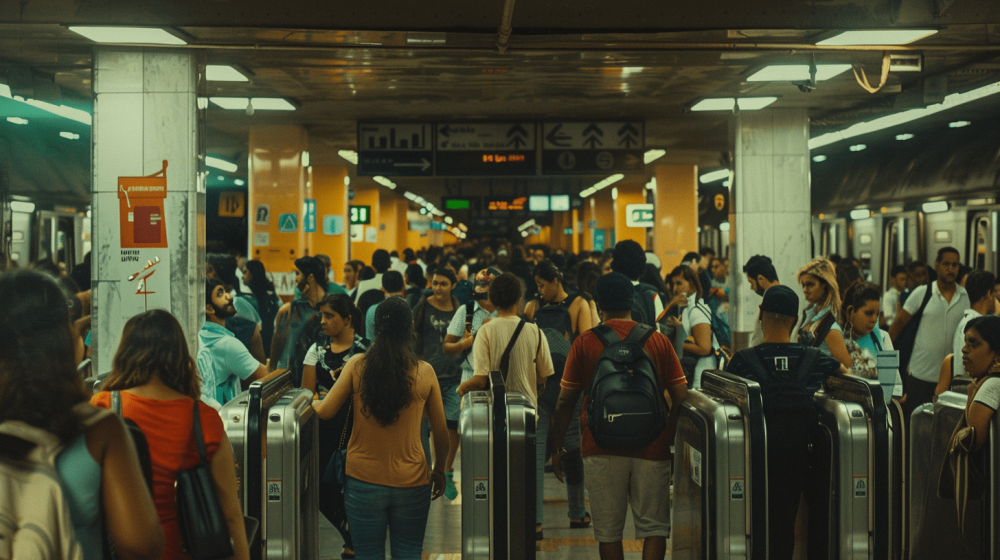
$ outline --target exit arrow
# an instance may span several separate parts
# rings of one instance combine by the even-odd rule
[[[515,126],[510,129],[507,133],[508,138],[516,134],[525,137],[528,135],[527,131],[519,124],[515,124]]]
[[[584,140],[583,144],[585,145],[589,144],[591,150],[595,149],[595,146],[599,145],[603,145],[600,139],[597,138],[597,136],[590,136]]]
[[[431,164],[426,158],[421,158],[421,163],[394,163],[392,167],[419,167],[421,171],[427,171]]]
[[[591,124],[583,130],[583,135],[586,136],[593,133],[602,137],[603,137],[603,131],[595,124]]]
[[[566,134],[560,134],[562,124],[557,124],[546,137],[546,140],[555,147],[567,147],[571,146],[570,142],[573,138]]]
[[[618,136],[622,136],[626,134],[630,134],[633,136],[638,136],[639,132],[635,127],[633,127],[631,123],[627,123],[617,132]]]
[[[526,140],[520,136],[516,136],[510,141],[509,145],[514,145],[515,149],[519,149],[523,146],[527,144]]]
[[[450,129],[449,125],[446,125],[439,129],[439,133],[447,138],[450,137]]]
[[[625,145],[626,149],[631,148],[633,144],[638,144],[637,139],[631,136],[626,136],[620,141],[620,145]]]

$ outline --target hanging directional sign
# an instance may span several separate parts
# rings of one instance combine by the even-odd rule
[[[654,227],[654,204],[628,204],[626,207],[626,227],[648,228]]]
[[[536,175],[536,127],[535,123],[449,123],[436,125],[436,176],[487,176]]]
[[[434,172],[433,124],[373,124],[359,123],[357,144],[358,150],[358,174],[364,176],[432,176]]]
[[[644,130],[644,121],[586,122],[556,122],[544,123],[542,129],[542,173],[548,175],[597,174],[623,172],[638,172],[643,170]]]

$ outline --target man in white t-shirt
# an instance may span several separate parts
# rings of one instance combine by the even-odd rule
[[[931,402],[939,379],[942,361],[952,350],[953,335],[965,312],[971,306],[966,289],[956,283],[960,261],[959,251],[951,246],[940,249],[934,264],[939,278],[936,282],[915,288],[908,297],[902,309],[890,328],[890,336],[895,342],[900,332],[919,310],[928,290],[932,290],[918,327],[909,364],[909,376],[906,382],[906,401],[904,407],[907,415],[920,405]]]
[[[753,255],[743,267],[743,271],[746,275],[749,284],[752,291],[763,298],[765,292],[769,288],[780,284],[774,265],[769,257],[762,255]],[[748,347],[752,347],[760,345],[763,341],[763,333],[761,323],[759,320],[755,324],[754,332],[751,334]]]
[[[992,272],[976,270],[970,273],[964,285],[971,303],[971,308],[966,310],[954,333],[952,346],[953,350],[953,358],[952,379],[960,378],[969,379],[962,362],[962,349],[965,343],[965,327],[970,320],[976,317],[992,314],[995,305],[994,290],[996,278]]]
[[[891,270],[890,287],[883,295],[880,309],[883,319],[883,324],[886,328],[891,326],[896,316],[898,303],[901,292],[907,288],[908,274],[905,265],[897,265]]]
[[[459,386],[458,392],[461,396],[468,392],[487,388],[489,371],[501,369],[501,359],[519,324],[524,323],[512,347],[506,372],[506,386],[508,391],[523,393],[534,407],[537,401],[537,389],[554,371],[547,340],[536,325],[524,322],[517,313],[523,289],[517,277],[510,273],[503,273],[492,280],[489,290],[490,301],[497,307],[497,317],[480,328],[474,343],[474,375]]]

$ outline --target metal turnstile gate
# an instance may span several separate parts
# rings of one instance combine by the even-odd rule
[[[690,391],[682,405],[675,440],[673,488],[673,543],[672,558],[697,560],[766,559],[768,554],[767,443],[760,387],[758,383],[719,371],[707,371],[703,373],[701,391]]]
[[[490,373],[490,391],[469,392],[463,399],[460,426],[462,453],[461,465],[462,517],[462,552],[464,560],[533,560],[535,556],[535,496],[536,492],[535,443],[535,410],[528,399],[520,393],[508,393],[499,371]]]

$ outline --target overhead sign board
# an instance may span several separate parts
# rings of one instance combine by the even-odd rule
[[[522,123],[449,123],[436,125],[436,175],[441,176],[536,175],[536,123]]]
[[[434,172],[433,125],[429,124],[395,123],[376,124],[368,123],[358,123],[358,174],[364,176],[432,176]]]
[[[654,227],[655,223],[654,218],[654,204],[630,204],[626,206],[626,227],[647,228]]]
[[[486,210],[502,212],[519,211],[525,211],[528,201],[528,196],[522,196],[520,197],[492,198],[486,200]]]
[[[638,172],[644,170],[644,121],[585,121],[581,122],[556,122],[544,123],[542,129],[542,173],[546,175],[598,174],[624,172]]]
[[[371,207],[367,205],[362,206],[360,205],[351,205],[349,208],[350,225],[367,224],[371,224],[371,218],[370,213]]]

